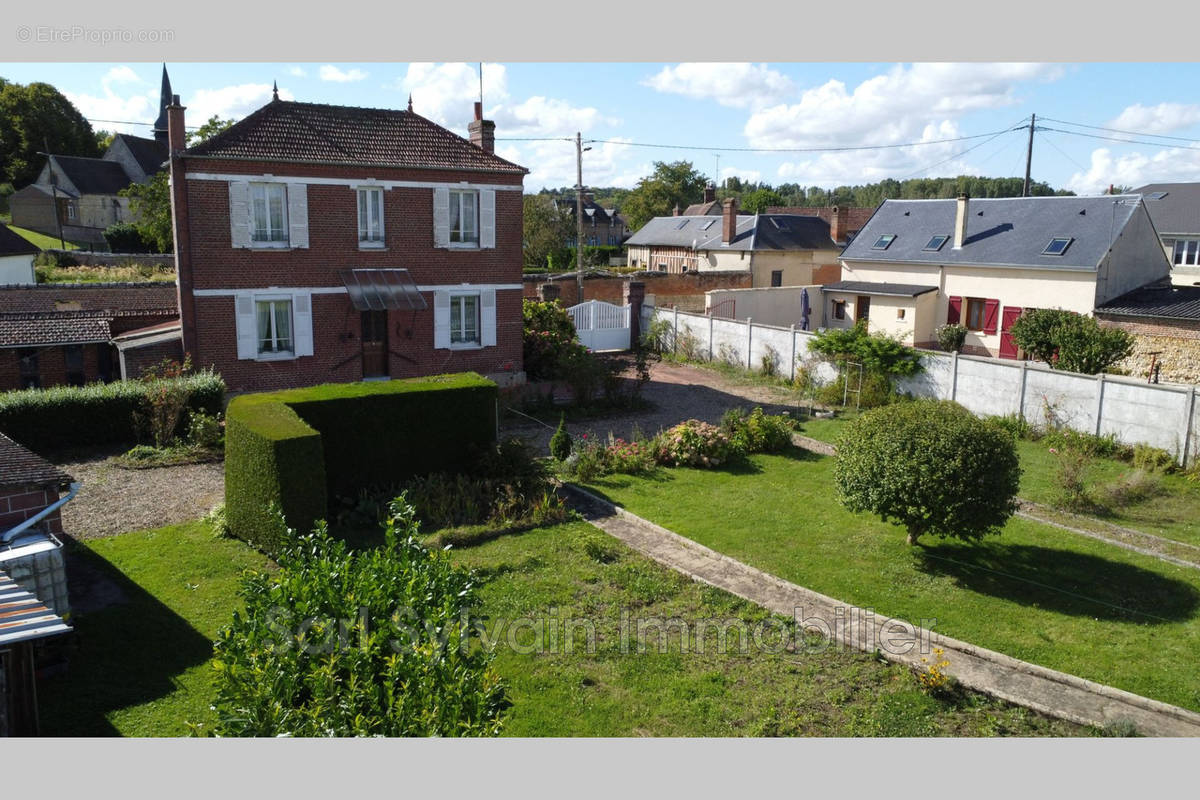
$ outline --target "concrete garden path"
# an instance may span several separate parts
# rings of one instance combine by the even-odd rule
[[[693,579],[727,591],[783,616],[821,621],[840,643],[873,653],[880,649],[882,657],[923,671],[922,656],[934,661],[933,653],[923,654],[921,641],[942,649],[949,666],[944,669],[964,686],[1069,722],[1100,727],[1112,724],[1132,724],[1139,734],[1157,736],[1200,736],[1200,714],[1020,660],[897,621],[888,620],[771,575],[712,550],[620,508],[580,488],[569,485],[565,487],[570,503],[592,524],[650,558]]]

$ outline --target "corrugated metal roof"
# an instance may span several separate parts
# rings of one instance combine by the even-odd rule
[[[1115,299],[1097,308],[1095,313],[1136,317],[1187,320],[1200,320],[1200,287],[1151,287],[1136,290]]]
[[[4,571],[0,570],[0,646],[10,645],[69,632],[73,629],[59,616],[53,612],[40,600],[14,582]]]
[[[841,253],[844,260],[859,261],[1008,266],[1043,269],[1094,270],[1142,203],[1139,194],[1089,197],[972,198],[968,205],[966,238],[961,249],[954,249],[952,240],[938,250],[924,251],[933,235],[954,235],[957,201],[953,199],[923,200],[885,200],[862,230]],[[1073,240],[1060,257],[1042,253],[1052,239],[1062,237]],[[871,247],[884,234],[897,237],[885,250]]]
[[[913,297],[933,291],[937,291],[937,286],[917,285],[881,282],[851,281],[840,281],[822,286],[822,291],[842,292],[866,295]]]

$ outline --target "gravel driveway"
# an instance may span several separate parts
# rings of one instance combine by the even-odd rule
[[[82,484],[79,493],[62,511],[64,531],[75,539],[93,539],[130,531],[153,528],[197,519],[224,500],[223,462],[134,470],[123,469],[106,461],[113,452],[101,452],[57,462],[58,466]]]
[[[193,520],[202,516],[224,499],[224,466],[222,462],[127,471],[107,461],[113,451],[70,456],[56,464],[83,484],[77,497],[62,509],[64,530],[75,539],[92,539]],[[605,437],[610,431],[616,436],[629,439],[635,426],[648,436],[692,417],[717,424],[728,407],[760,405],[771,414],[795,409],[795,399],[781,388],[739,383],[726,378],[716,371],[696,367],[659,363],[651,366],[651,382],[643,389],[643,396],[655,404],[653,409],[567,423],[573,433],[593,432]],[[541,453],[547,452],[552,429],[535,421],[507,421],[501,430],[503,435],[523,437]]]

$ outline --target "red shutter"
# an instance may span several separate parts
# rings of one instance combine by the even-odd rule
[[[963,297],[950,296],[948,304],[948,309],[947,324],[956,324],[960,321]]]
[[[984,333],[987,335],[993,335],[997,333],[998,327],[1000,303],[999,299],[987,299],[985,302],[984,327]]]

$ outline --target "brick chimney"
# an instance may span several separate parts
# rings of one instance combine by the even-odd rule
[[[713,202],[715,199],[715,183],[711,181],[706,183],[704,189],[703,202],[707,204]]]
[[[488,120],[484,120],[482,116],[482,102],[474,102],[474,119],[468,126],[470,141],[476,146],[488,153],[494,153],[495,129],[495,122]]]
[[[722,242],[727,245],[736,237],[738,209],[738,203],[736,198],[731,197],[724,200],[722,204],[723,208]]]
[[[967,219],[969,208],[969,199],[968,195],[964,193],[959,195],[956,202],[956,213],[954,233],[954,249],[961,249],[966,238],[967,226]]]
[[[841,243],[843,234],[842,227],[841,211],[840,207],[836,205],[832,207],[830,221],[830,236],[832,241],[836,243]]]
[[[185,114],[186,107],[180,105],[180,95],[172,95],[171,103],[166,107],[167,119],[167,138],[170,155],[186,149]]]

